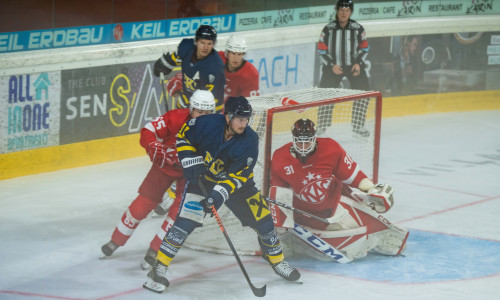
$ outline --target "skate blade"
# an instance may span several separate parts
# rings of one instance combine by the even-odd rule
[[[147,289],[156,293],[162,293],[165,291],[166,287],[166,286],[160,283],[156,282],[149,278],[148,278],[146,282],[143,284],[143,288]]]

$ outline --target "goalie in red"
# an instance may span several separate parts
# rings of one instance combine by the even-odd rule
[[[142,128],[140,136],[140,143],[145,149],[152,163],[151,168],[139,188],[139,194],[122,216],[113,233],[109,242],[103,245],[101,249],[104,256],[111,256],[120,246],[124,246],[140,223],[161,201],[166,189],[177,179],[179,186],[176,193],[179,198],[182,193],[185,182],[183,175],[183,170],[177,155],[176,144],[176,135],[185,122],[203,115],[214,113],[216,105],[215,100],[211,92],[203,90],[196,90],[190,98],[189,108],[171,110],[147,124]],[[160,230],[151,242],[143,262],[141,264],[144,269],[149,268],[149,265],[153,265],[156,259],[156,254],[160,246],[166,231],[174,222],[180,204],[179,201],[173,204]]]
[[[381,214],[387,212],[393,205],[393,188],[387,185],[373,183],[346,152],[339,143],[330,138],[316,138],[316,126],[310,119],[299,119],[293,124],[292,131],[293,141],[275,150],[271,164],[271,183],[270,198],[295,210],[284,209],[271,205],[275,213],[275,227],[287,228],[281,238],[289,251],[286,255],[299,252],[321,259],[348,262],[366,256],[368,251],[373,250],[384,255],[399,255],[405,250],[408,230],[387,220]]]

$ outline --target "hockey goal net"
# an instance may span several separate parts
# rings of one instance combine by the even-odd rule
[[[380,92],[369,92],[357,90],[343,89],[310,88],[309,89],[252,97],[248,99],[252,105],[254,113],[249,125],[259,134],[259,156],[257,164],[254,170],[254,180],[263,194],[267,195],[269,187],[269,168],[273,151],[287,143],[292,141],[291,128],[294,122],[301,118],[311,119],[316,125],[318,137],[329,137],[337,141],[358,164],[363,171],[376,183],[378,179],[378,164],[381,118],[382,98]],[[240,222],[224,205],[219,211],[221,219],[238,253],[242,255],[256,255],[260,253],[256,232],[248,227],[242,227]],[[214,218],[210,218],[205,221],[204,226],[195,230],[184,243],[187,247],[198,250],[226,254],[232,254]]]

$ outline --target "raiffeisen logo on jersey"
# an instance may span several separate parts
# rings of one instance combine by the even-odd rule
[[[213,26],[218,33],[231,32],[235,31],[235,17],[235,14],[226,15],[203,17],[193,18],[179,19],[167,20],[167,37],[190,37],[194,36],[196,31],[200,25],[209,25]]]

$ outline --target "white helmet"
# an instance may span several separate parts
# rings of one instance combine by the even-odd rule
[[[194,108],[201,110],[209,110],[213,112],[215,112],[215,100],[213,95],[210,91],[202,90],[196,90],[192,95],[190,99],[190,109],[192,112]]]
[[[228,50],[229,51],[237,53],[246,53],[248,48],[245,40],[242,36],[236,35],[231,35],[227,41],[226,44],[226,54]]]

